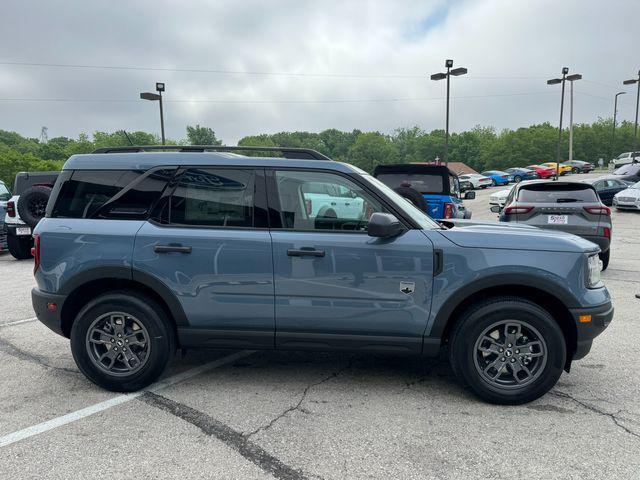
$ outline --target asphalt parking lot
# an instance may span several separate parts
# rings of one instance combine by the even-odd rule
[[[148,392],[122,396],[99,389],[84,378],[74,363],[67,342],[33,319],[29,293],[33,284],[32,262],[0,257],[0,478],[217,478],[343,479],[368,478],[521,478],[640,479],[640,359],[640,300],[634,297],[640,290],[640,212],[615,212],[611,264],[602,276],[612,295],[616,311],[613,323],[596,341],[589,356],[573,365],[550,393],[535,402],[519,407],[492,406],[479,401],[457,383],[446,361],[378,355],[215,351],[194,351],[176,358],[168,375]],[[475,219],[496,220],[487,205],[491,189],[477,192],[477,199],[466,202]]]

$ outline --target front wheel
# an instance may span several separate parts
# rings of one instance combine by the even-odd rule
[[[581,173],[580,169],[576,167],[573,167],[571,171],[573,174],[577,174]]]
[[[18,236],[7,232],[7,246],[9,251],[12,256],[18,260],[28,259],[32,257],[31,253],[31,249],[33,245],[33,240],[31,236]]]
[[[561,375],[566,359],[566,346],[561,329],[548,312],[532,302],[519,297],[498,297],[478,303],[462,314],[451,335],[450,362],[455,373],[477,396],[490,403],[515,405],[530,402],[542,396],[553,387]]]
[[[522,177],[518,175],[514,177],[514,182],[516,183],[520,183],[522,181]]]
[[[163,374],[176,349],[176,341],[172,326],[162,308],[151,299],[133,292],[112,292],[100,296],[89,302],[78,314],[72,327],[70,336],[72,353],[77,366],[88,379],[107,390],[122,392],[129,392],[141,389],[151,384]]]

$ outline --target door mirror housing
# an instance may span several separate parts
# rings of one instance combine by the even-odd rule
[[[371,215],[368,226],[367,232],[369,236],[379,238],[390,238],[395,237],[404,232],[404,227],[396,217],[392,214],[376,212]]]
[[[494,213],[499,213],[503,210],[502,209],[501,207],[497,205],[494,205],[490,207],[490,211]]]
[[[464,199],[470,200],[476,198],[476,193],[473,191],[467,191],[464,196]]]

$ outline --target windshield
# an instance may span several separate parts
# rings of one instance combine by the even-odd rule
[[[613,172],[614,175],[618,175],[635,174],[636,170],[640,170],[640,165],[638,164],[628,164],[619,168]]]
[[[10,199],[11,195],[9,191],[4,183],[0,183],[0,201],[6,201]]]
[[[640,181],[632,185],[627,188],[636,189],[640,189]]]
[[[441,228],[439,224],[432,219],[424,212],[417,208],[413,204],[397,193],[391,188],[377,179],[367,174],[361,175],[368,181],[373,184],[400,209],[414,220],[421,228],[426,229]]]

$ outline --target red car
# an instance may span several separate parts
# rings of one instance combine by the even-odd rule
[[[544,179],[549,178],[555,175],[555,170],[554,168],[550,168],[540,165],[530,165],[526,167],[524,167],[533,170],[537,173],[541,179]]]

